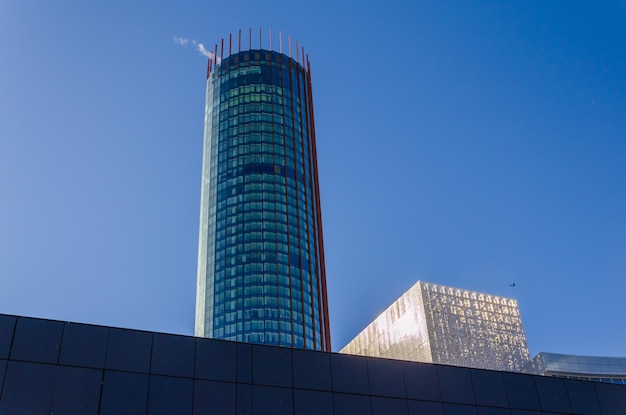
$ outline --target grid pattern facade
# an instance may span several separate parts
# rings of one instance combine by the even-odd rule
[[[532,375],[346,355],[315,351],[225,341],[20,317],[0,315],[0,415],[18,415],[82,414],[87,415],[199,415],[203,414],[274,415],[550,415],[623,415],[626,402],[626,386]]]
[[[520,371],[530,358],[517,300],[419,281],[340,351],[344,353],[403,359],[506,371]]]
[[[228,56],[210,70],[207,81],[204,149],[199,248],[196,324],[196,335],[229,340],[322,350],[330,350],[322,234],[310,76],[309,71],[293,59],[281,53],[263,50],[251,50]]]

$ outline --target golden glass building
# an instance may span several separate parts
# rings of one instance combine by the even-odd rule
[[[340,353],[370,356],[507,371],[520,371],[530,358],[529,352],[517,301],[513,299],[425,282],[418,281],[342,349]]]

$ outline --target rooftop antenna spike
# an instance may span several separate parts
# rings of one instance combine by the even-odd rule
[[[302,65],[305,66],[305,51],[303,46],[302,49]],[[308,54],[307,56],[307,63],[308,61]]]
[[[214,58],[214,65],[217,65],[217,58],[218,46],[219,45],[215,44],[215,48],[213,56]]]
[[[282,33],[283,32],[279,31],[279,44],[280,44],[279,48],[279,52],[282,54],[283,50],[282,52]]]
[[[241,29],[239,29],[238,36],[238,52],[241,52]]]
[[[262,29],[260,26],[259,31],[259,49],[262,49]]]
[[[252,30],[250,26],[249,31],[249,49],[247,50],[251,50],[252,48]]]
[[[295,46],[296,52],[296,62],[300,61],[299,60],[299,49],[298,42],[296,39],[296,48]]]
[[[229,56],[232,55],[232,33],[230,33],[229,38]]]
[[[271,52],[272,48],[272,30],[270,27],[269,32],[269,49]]]
[[[223,59],[224,55],[224,38],[222,38],[221,41],[221,46],[220,61]]]

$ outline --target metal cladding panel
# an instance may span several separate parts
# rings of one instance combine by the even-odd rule
[[[342,349],[341,353],[355,354],[487,369],[514,371],[520,371],[529,360],[529,353],[518,307],[517,300],[419,281],[406,292]]]
[[[432,362],[427,321],[425,317],[422,295],[419,285],[416,284],[391,305],[368,326],[342,349],[339,353],[373,356],[423,362]]]
[[[64,333],[71,326],[83,326],[84,330],[74,330],[64,359],[55,363],[41,362],[38,354],[10,356],[0,360],[0,414],[49,414],[53,413],[100,414],[173,414],[210,413],[322,415],[363,413],[372,414],[460,414],[491,415],[503,414],[622,415],[626,406],[626,386],[515,373],[354,356],[316,351],[275,347],[103,327],[97,328],[114,334],[106,358],[119,356],[122,349],[133,350],[125,356],[147,362],[147,366],[135,367],[124,365],[114,369],[87,367],[94,361],[82,358],[81,346],[87,348],[94,345],[94,326],[31,319],[34,327],[59,326]],[[30,332],[30,340],[45,343],[50,332]],[[147,347],[146,339],[154,339],[154,347]],[[194,371],[188,370],[190,359],[195,361]],[[172,356],[172,364],[165,362],[167,354]]]

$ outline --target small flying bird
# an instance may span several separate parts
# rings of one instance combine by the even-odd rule
[[[516,285],[517,284],[514,283],[510,284],[510,287],[515,287]]]

